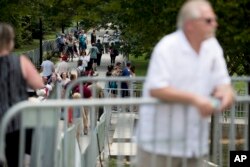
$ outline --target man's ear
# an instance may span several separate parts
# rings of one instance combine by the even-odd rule
[[[189,31],[193,29],[193,27],[190,21],[188,21],[184,22],[184,25],[183,25],[187,31]]]

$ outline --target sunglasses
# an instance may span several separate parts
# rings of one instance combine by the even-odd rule
[[[209,25],[213,22],[216,22],[217,20],[217,18],[199,18],[201,19],[197,19],[203,21],[207,24]]]

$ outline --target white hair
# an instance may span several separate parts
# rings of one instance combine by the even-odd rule
[[[211,8],[211,4],[206,0],[190,0],[185,3],[184,4],[181,8],[178,15],[177,22],[177,26],[179,29],[183,29],[184,24],[187,20],[196,19],[201,17],[201,12],[200,8],[203,6],[210,6]]]

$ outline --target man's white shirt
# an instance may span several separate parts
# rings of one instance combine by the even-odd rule
[[[60,76],[63,72],[68,73],[70,71],[70,67],[68,63],[64,61],[60,61],[62,62],[58,63],[56,70],[56,74],[57,72]]]
[[[54,67],[54,63],[49,60],[44,60],[46,61],[43,61],[41,65],[43,68],[42,76],[46,76],[44,77],[50,76],[53,72]]]
[[[143,97],[150,97],[149,92],[151,89],[162,88],[169,86],[173,87],[177,89],[192,92],[209,98],[212,92],[216,86],[230,83],[230,80],[223,55],[223,51],[216,38],[211,38],[203,42],[200,51],[199,55],[192,49],[185,36],[183,31],[179,30],[166,36],[156,45],[151,58],[147,75],[143,91]],[[208,152],[208,136],[209,128],[207,119],[201,117],[196,108],[192,106],[187,106],[180,104],[165,104],[160,106],[146,105],[140,107],[140,118],[137,130],[136,140],[139,147],[147,151],[158,154],[169,155],[177,157],[195,157],[207,154]]]
[[[108,43],[109,41],[109,35],[108,34],[104,34],[103,39],[103,43]]]

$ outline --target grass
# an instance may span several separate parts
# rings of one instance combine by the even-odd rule
[[[243,81],[236,81],[238,82],[233,82],[233,86],[238,95],[246,95],[247,85],[247,83]]]
[[[117,161],[119,160],[111,158],[109,161],[109,167],[114,167],[118,166]],[[123,167],[128,167],[131,166],[125,163],[121,163],[120,161],[119,165]]]
[[[45,35],[44,36],[44,40],[52,40],[56,38],[56,33],[55,32],[51,32]]]
[[[33,50],[37,48],[39,48],[39,40],[37,39],[33,39],[32,43],[31,44],[23,45],[22,44],[21,48],[15,49],[14,52],[19,55],[19,54],[23,53],[27,51]],[[55,32],[50,32],[44,35],[44,39],[42,40],[52,40],[56,38],[55,36],[57,31]]]
[[[132,63],[133,66],[134,64],[136,68],[135,73],[136,71],[136,76],[146,76],[147,71],[148,69],[149,59],[145,59],[145,57],[143,56],[138,57],[130,56],[130,60]],[[246,95],[246,91],[247,83],[243,81],[235,81],[237,82],[233,82],[233,86],[235,90],[238,95]]]
[[[15,53],[17,54],[21,54],[21,53],[35,49],[39,47],[39,40],[36,39],[35,38],[31,44],[23,45],[21,46],[23,47],[14,50]]]
[[[136,76],[146,76],[148,66],[149,62],[149,60],[145,60],[145,57],[144,56],[138,57],[130,56],[130,60],[133,66],[134,64],[135,66],[135,70]]]

